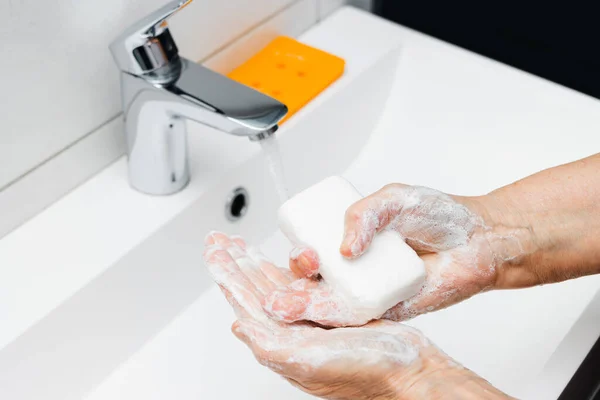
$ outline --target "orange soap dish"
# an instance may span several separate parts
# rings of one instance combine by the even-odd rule
[[[338,57],[310,46],[301,43],[289,37],[281,36],[274,40],[247,61],[227,75],[232,79],[251,87],[280,101],[288,107],[288,114],[280,123],[285,121],[341,76],[344,71],[345,61]]]

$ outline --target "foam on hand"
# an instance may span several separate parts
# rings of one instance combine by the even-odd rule
[[[390,308],[416,294],[424,282],[426,274],[423,262],[411,247],[407,245],[397,232],[385,230],[376,235],[368,251],[359,258],[351,260],[345,258],[340,254],[339,249],[344,233],[345,212],[348,207],[363,197],[344,177],[332,176],[298,194],[283,204],[279,210],[279,228],[297,246],[309,246],[318,253],[320,260],[320,273],[324,280],[338,293],[345,297],[354,309],[375,318],[379,317]]]

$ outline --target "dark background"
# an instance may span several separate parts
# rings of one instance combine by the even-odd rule
[[[529,1],[484,1],[375,0],[375,13],[403,25],[539,76],[600,99],[600,2],[594,7],[593,2],[577,0],[554,4]]]

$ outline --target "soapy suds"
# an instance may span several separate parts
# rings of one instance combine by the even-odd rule
[[[253,278],[245,274],[251,271],[258,271],[260,262],[266,259],[257,249],[249,248],[247,252],[242,246],[236,243],[217,244],[215,238],[215,244],[208,245],[204,253],[205,262],[213,278],[235,304],[240,320],[235,328],[238,334],[243,334],[265,352],[260,362],[276,371],[282,372],[282,362],[294,364],[301,363],[308,366],[317,367],[333,360],[345,359],[376,363],[385,360],[405,365],[415,360],[419,354],[419,347],[413,340],[422,336],[408,327],[383,321],[375,323],[376,328],[347,328],[333,331],[329,331],[306,324],[287,324],[279,325],[264,314],[260,300],[261,294],[252,283]],[[298,290],[322,290],[322,303],[331,301],[326,288],[311,280],[306,279],[290,282],[289,289]],[[287,360],[277,360],[277,352],[283,352]],[[313,311],[309,309],[307,313],[318,313],[318,300]],[[323,335],[332,335],[330,339],[323,341]],[[246,265],[240,267],[240,261]]]
[[[339,250],[345,210],[351,204],[363,198],[358,191],[347,181],[341,177],[335,176],[326,179],[306,190],[286,204],[279,212],[279,224],[281,229],[292,242],[306,244],[319,254],[321,261],[320,273],[331,290],[321,296],[320,291],[311,291],[312,298],[306,311],[316,318],[319,323],[338,326],[355,326],[379,317],[388,309],[402,300],[414,295],[425,278],[425,271],[423,262],[413,250],[397,235],[391,232],[383,232],[378,238],[378,251],[372,251],[359,259],[351,262],[341,257]],[[303,272],[298,262],[290,264],[294,270]],[[343,316],[345,310],[356,311]],[[304,261],[312,259],[308,252]],[[302,262],[312,267],[313,262]],[[404,265],[398,269],[396,265]]]
[[[432,311],[448,306],[482,291],[489,290],[493,285],[493,280],[499,266],[518,258],[524,252],[521,242],[512,230],[499,235],[491,232],[480,217],[448,195],[432,189],[414,186],[388,185],[378,192],[368,197],[351,207],[348,211],[357,224],[345,241],[350,244],[350,251],[354,257],[360,256],[366,249],[377,233],[383,229],[393,230],[402,236],[410,246],[425,256],[428,276],[419,293],[385,313],[383,317],[395,320],[406,320],[423,313]]]
[[[363,328],[345,328],[325,330],[306,323],[278,324],[265,315],[259,298],[262,294],[252,290],[252,285],[241,271],[260,270],[260,265],[269,261],[258,250],[250,249],[244,254],[245,245],[225,246],[217,245],[208,246],[204,254],[207,265],[216,282],[222,287],[240,319],[234,330],[252,349],[258,361],[272,370],[292,379],[303,376],[299,371],[308,372],[314,376],[314,371],[335,361],[337,366],[344,362],[361,366],[366,364],[376,368],[392,363],[402,367],[414,368],[419,365],[420,355],[429,346],[435,347],[419,332],[407,326],[383,320],[372,322]],[[403,303],[405,320],[407,312],[417,313],[417,309],[411,308],[419,296],[423,298],[437,292],[441,302],[434,306],[428,305],[426,311],[442,306],[459,294],[464,288],[452,286],[455,282],[446,278],[456,276],[454,269],[459,265],[465,271],[486,276],[494,273],[497,263],[514,259],[514,252],[490,253],[490,262],[486,264],[487,259],[479,253],[490,237],[510,246],[503,246],[524,250],[517,236],[506,234],[499,238],[493,236],[489,228],[482,225],[472,229],[465,239],[464,231],[452,236],[448,243],[460,243],[451,248],[453,253],[443,252],[436,255],[440,257],[430,272],[430,277],[417,296]],[[296,289],[307,288],[307,280],[293,282],[289,287]],[[464,369],[448,357],[446,363],[449,368]],[[314,303],[325,303],[332,298],[323,290],[323,298]],[[243,260],[243,269],[236,264],[236,260]],[[316,310],[309,310],[307,314],[317,314]],[[478,290],[485,290],[490,286],[484,286]],[[338,309],[334,314],[346,312]],[[288,274],[290,284],[293,278]],[[444,353],[436,349],[443,357]]]
[[[379,366],[383,363],[388,362],[403,366],[411,365],[419,356],[419,348],[407,339],[398,335],[394,336],[367,329],[355,328],[348,328],[357,330],[351,333],[354,337],[339,337],[333,338],[324,345],[300,347],[286,360],[292,364],[297,364],[314,368],[318,368],[335,361],[345,361],[359,364],[364,366],[368,365]]]
[[[445,252],[439,253],[430,257],[435,257],[435,262],[430,262],[428,266],[428,276],[422,288],[416,295],[387,311],[383,317],[391,320],[404,321],[415,317],[421,314],[446,307],[483,290],[479,282],[484,280],[474,278],[477,274],[477,250],[467,246],[463,246],[453,249],[453,253]],[[487,271],[484,278],[493,277],[494,269],[483,268]]]
[[[396,231],[416,250],[437,253],[437,260],[428,262],[428,277],[418,294],[386,312],[383,317],[395,320],[406,320],[426,312],[430,312],[454,303],[481,291],[488,290],[499,261],[493,255],[487,256],[488,260],[479,259],[482,253],[491,251],[486,240],[489,235],[489,229],[478,216],[446,194],[428,188],[391,185],[374,195],[365,199],[349,210],[359,224],[356,230],[351,230],[349,234],[360,235],[352,242],[351,251],[356,257],[361,254],[379,230],[388,229]],[[301,318],[333,326],[362,324],[367,321],[330,292],[322,296],[314,291]],[[289,321],[289,316],[279,310],[266,309],[269,313],[285,321]],[[290,256],[297,259],[303,249],[296,249]]]
[[[371,318],[362,318],[357,315],[356,311],[351,308],[341,296],[338,296],[330,290],[326,291],[315,291],[307,307],[304,315],[304,319],[310,321],[314,321],[321,324],[330,326],[347,325],[349,321],[357,321],[356,325],[360,325],[368,322]]]
[[[317,282],[304,279],[293,283],[286,288],[273,292],[265,298],[264,309],[269,316],[277,320],[289,323],[300,321],[312,321],[323,325],[336,326],[363,325],[373,318],[370,314],[365,316],[350,306],[343,296],[336,294],[327,284],[322,281]],[[284,307],[283,304],[295,304],[293,311],[288,307]]]
[[[358,217],[358,225],[359,236],[351,245],[352,256],[358,256],[363,253],[377,232],[384,228],[396,231],[413,247],[420,251],[438,252],[458,247],[466,244],[477,226],[481,224],[479,218],[463,205],[458,203],[449,196],[443,193],[429,188],[414,186],[400,186],[390,185],[361,202],[352,212]]]
[[[435,255],[437,261],[428,263],[428,278],[418,294],[386,312],[383,317],[392,320],[402,321],[410,319],[424,313],[444,308],[477,294],[490,290],[494,287],[495,278],[499,268],[506,262],[520,256],[515,254],[526,254],[521,245],[515,244],[520,241],[517,235],[502,235],[502,241],[508,241],[512,246],[509,258],[504,254],[495,252],[499,245],[495,244],[494,240],[499,239],[497,234],[491,233],[491,229],[482,224],[466,245],[460,246],[450,251],[442,252]]]
[[[353,254],[360,254],[376,233],[384,228],[394,230],[403,236],[412,246],[436,252],[438,257],[434,262],[428,261],[428,277],[418,294],[387,311],[382,317],[394,320],[407,320],[421,314],[443,308],[491,288],[498,267],[526,253],[518,236],[510,229],[499,233],[486,226],[481,219],[466,207],[445,194],[431,189],[420,187],[405,187],[392,185],[387,187],[363,204],[363,211],[357,210],[356,216],[360,218],[358,233],[360,237],[354,241],[352,250]],[[333,326],[362,324],[368,321],[331,292],[313,290],[310,297],[298,297],[299,306],[305,310],[295,317]],[[277,320],[289,322],[299,319],[290,318],[286,311],[272,306],[277,298],[275,294],[265,304],[265,311]],[[297,259],[304,249],[296,248],[290,255],[292,259]]]
[[[411,365],[418,359],[421,349],[431,344],[416,330],[402,325],[381,327],[377,326],[358,328],[342,328],[329,331],[309,326],[305,326],[300,330],[289,331],[285,326],[272,329],[266,329],[255,321],[241,320],[236,328],[237,332],[247,337],[263,351],[257,356],[261,364],[280,371],[286,368],[282,364],[289,367],[307,369],[317,369],[335,361],[344,361],[377,366],[384,362],[388,362],[403,366]]]
[[[352,245],[352,253],[359,256],[378,230],[385,228],[396,231],[414,247],[437,253],[438,257],[434,262],[428,262],[428,277],[418,294],[387,311],[383,317],[395,320],[406,320],[421,314],[445,307],[493,287],[493,279],[499,266],[512,261],[527,253],[523,247],[520,235],[510,228],[500,233],[486,226],[478,216],[446,194],[428,188],[390,185],[376,195],[365,199],[362,209],[355,210],[355,215],[360,218],[358,232],[360,236]],[[334,293],[314,290],[310,298],[298,297],[297,302],[305,308],[301,318],[335,326],[342,325],[356,325],[366,322],[340,299],[336,298]],[[284,310],[273,308],[275,296],[265,303],[265,311],[280,321],[288,321],[289,317]],[[303,248],[296,248],[290,254],[291,259],[296,259],[302,254]],[[293,277],[289,270],[287,277]]]
[[[448,358],[417,330],[402,324],[384,320],[373,321],[362,327],[356,328],[323,329],[309,323],[278,323],[267,317],[262,310],[262,301],[264,294],[256,289],[257,279],[272,280],[274,267],[258,249],[249,247],[239,238],[229,243],[220,236],[214,239],[215,244],[208,246],[204,254],[206,263],[216,282],[220,285],[239,319],[233,326],[234,333],[250,347],[258,362],[303,387],[312,382],[327,382],[333,372],[336,382],[343,383],[346,378],[350,384],[357,373],[365,368],[371,371],[378,369],[385,375],[390,371],[413,371],[423,366],[423,358],[434,354],[447,359],[447,368],[463,368]],[[298,280],[289,279],[283,282],[288,289],[303,290],[321,290],[322,299],[314,302],[315,309],[307,313],[318,314],[317,306],[320,302],[324,304],[332,299],[324,283],[308,279]],[[253,275],[260,270],[265,275]],[[377,382],[385,387],[386,381]],[[346,312],[340,309],[336,314]]]
[[[288,200],[289,195],[285,181],[283,166],[280,148],[276,138],[273,135],[259,142],[266,157],[269,170],[271,175],[281,204]]]

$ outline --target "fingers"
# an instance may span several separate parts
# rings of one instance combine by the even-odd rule
[[[235,261],[239,264],[240,268],[255,285],[263,295],[272,291],[278,287],[288,285],[295,279],[291,273],[285,269],[276,267],[258,248],[248,247],[244,240],[238,236],[228,236],[219,232],[211,232],[205,239],[206,244],[216,243],[222,246],[231,254]]]
[[[234,249],[236,254],[234,258],[240,267],[241,270],[257,288],[263,296],[275,290],[278,286],[264,274],[259,263],[248,253],[235,245]]]
[[[305,247],[298,247],[291,250],[290,257],[289,266],[292,272],[297,276],[301,278],[313,278],[318,276],[320,263],[317,253],[312,249]]]
[[[295,279],[289,272],[282,268],[275,266],[267,257],[262,254],[259,249],[251,247],[247,249],[248,254],[258,263],[259,267],[263,274],[272,284],[275,288],[288,285]]]
[[[344,299],[334,293],[325,283],[305,279],[295,282],[290,286],[275,291],[265,298],[264,310],[268,316],[275,320],[288,323],[300,321],[311,321],[322,325],[334,327],[349,326],[359,326],[369,321],[357,315],[352,308],[348,306]]]
[[[235,315],[239,318],[250,318],[251,316],[246,310],[245,308],[240,305],[234,297],[226,288],[219,286],[219,287],[221,291],[224,295],[234,311]]]
[[[266,320],[267,318],[262,310],[261,299],[261,295],[256,287],[246,276],[240,269],[238,265],[227,251],[217,244],[207,246],[204,252],[204,260],[209,272],[225,294],[228,300],[240,318],[244,318],[249,315],[258,320]]]
[[[246,249],[247,245],[243,238],[241,236],[237,235],[234,235],[230,236],[230,238],[233,242],[237,244],[240,248],[245,249]]]
[[[274,290],[277,286],[262,273],[258,262],[251,257],[246,249],[246,243],[240,238],[232,239],[223,233],[217,232],[211,232],[205,239],[205,244],[212,245],[221,246],[224,250],[228,252],[238,266],[240,270],[246,277],[258,290],[259,300],[262,301],[262,297],[266,294]]]
[[[354,258],[360,256],[366,251],[373,239],[376,233],[385,228],[400,212],[402,208],[402,202],[403,196],[398,195],[406,187],[403,185],[395,184],[386,186],[380,190],[366,197],[355,203],[347,209],[345,216],[345,232],[340,251],[342,255],[348,258]]]
[[[345,234],[340,249],[341,254],[349,258],[358,257],[366,251],[377,232],[389,227],[400,233],[414,250],[422,254],[452,249],[467,244],[477,226],[481,226],[481,219],[467,207],[465,197],[458,203],[459,199],[429,188],[396,184],[391,184],[355,203],[347,209],[345,219]]]

